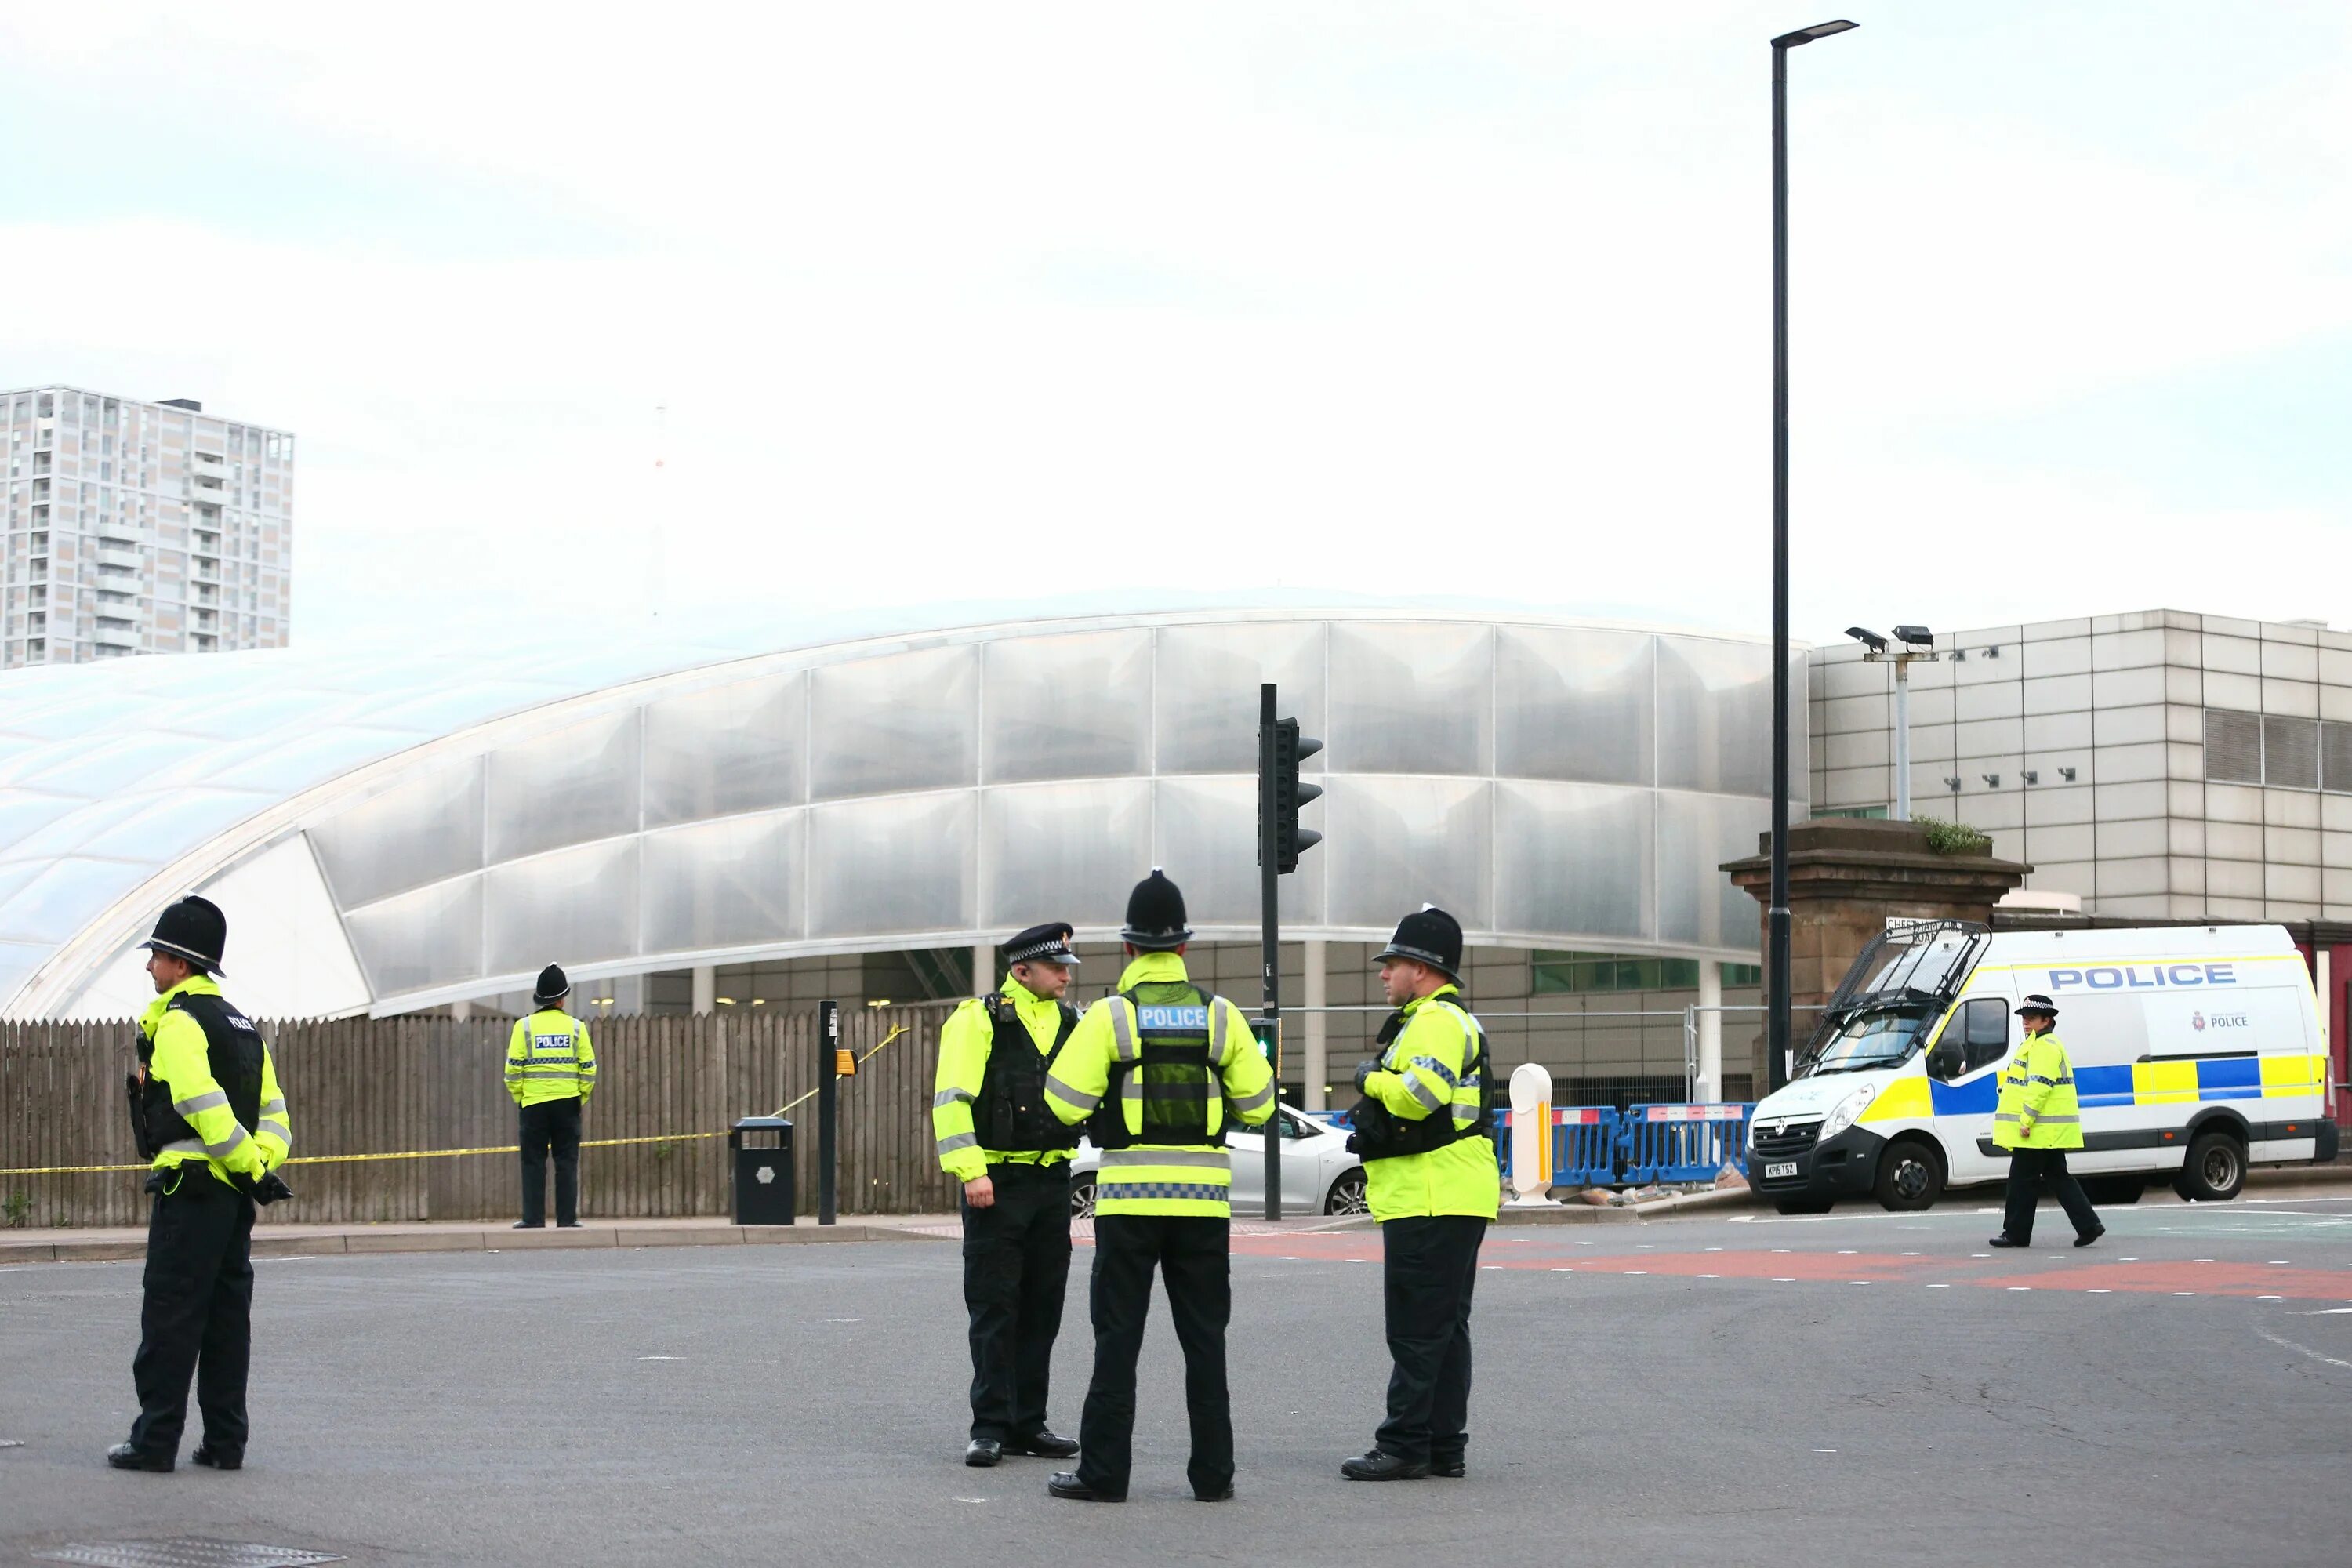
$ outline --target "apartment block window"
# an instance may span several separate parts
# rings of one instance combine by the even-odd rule
[[[2293,717],[2209,710],[2205,711],[2206,778],[2210,781],[2267,785],[2271,787],[2352,793],[2352,724]]]
[[[1668,990],[1695,990],[1698,984],[1698,960],[1630,956],[1590,952],[1534,951],[1532,989],[1537,994],[1601,994]],[[1761,965],[1723,963],[1722,984],[1733,987],[1761,985]]]

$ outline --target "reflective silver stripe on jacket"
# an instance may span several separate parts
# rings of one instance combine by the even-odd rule
[[[184,1118],[192,1120],[198,1112],[228,1105],[228,1098],[225,1091],[216,1090],[197,1095],[173,1102],[173,1110]]]
[[[259,1120],[256,1131],[273,1133],[278,1140],[290,1152],[290,1127],[285,1122],[268,1118]]]
[[[1433,1112],[1444,1103],[1444,1098],[1421,1079],[1407,1071],[1399,1077],[1413,1100]]]
[[[1259,1090],[1232,1103],[1237,1112],[1245,1112],[1253,1110],[1273,1100],[1276,1092],[1276,1085],[1270,1078],[1268,1082]]]
[[[959,1088],[951,1088],[936,1091],[933,1105],[933,1110],[943,1109],[961,1102],[973,1102],[976,1098],[974,1093]]]
[[[1100,1102],[1101,1095],[1081,1093],[1057,1076],[1048,1075],[1045,1084],[1046,1093],[1083,1113],[1091,1113]]]
[[[979,1142],[976,1133],[968,1131],[952,1134],[937,1139],[937,1151],[943,1154],[969,1147],[977,1147]]]
[[[1113,997],[1109,1004],[1115,1047],[1116,1059],[1123,1064],[1139,1061],[1139,1054],[1135,1037],[1133,1021],[1130,1016],[1130,1005],[1122,997]]]
[[[1226,1151],[1175,1150],[1143,1148],[1102,1151],[1100,1158],[1101,1168],[1107,1170],[1123,1167],[1180,1166],[1230,1170],[1230,1152]]]
[[[1216,999],[1212,997],[1209,1006],[1212,1058],[1221,1069],[1225,1063],[1225,1050],[1230,1008],[1217,1005]]]
[[[266,1117],[275,1114],[281,1115],[286,1111],[286,1102],[282,1096],[268,1100],[259,1107],[259,1114]]]
[[[180,1153],[203,1154],[207,1151],[200,1139],[191,1138],[173,1142],[163,1146],[158,1152],[159,1156],[164,1153]]]

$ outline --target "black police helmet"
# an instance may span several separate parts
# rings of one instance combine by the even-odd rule
[[[200,896],[189,895],[167,907],[159,917],[152,937],[141,946],[184,959],[204,973],[220,973],[227,925],[224,912],[215,904]]]
[[[534,1004],[550,1005],[560,1001],[570,993],[572,987],[564,972],[558,964],[551,963],[541,971],[535,986],[533,995]]]
[[[1141,951],[1170,951],[1189,942],[1192,934],[1187,927],[1187,913],[1181,891],[1155,866],[1148,878],[1137,884],[1129,898],[1121,941]]]
[[[1420,910],[1407,915],[1400,922],[1388,946],[1376,956],[1376,961],[1397,957],[1426,964],[1458,981],[1464,944],[1462,927],[1454,917],[1433,905],[1426,905]]]

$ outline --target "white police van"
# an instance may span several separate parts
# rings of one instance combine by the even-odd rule
[[[1795,1080],[1759,1103],[1749,1126],[1749,1181],[1784,1213],[1825,1212],[1837,1198],[1871,1194],[1890,1210],[1925,1209],[1946,1189],[2003,1180],[2009,1157],[1991,1142],[2000,1070],[2023,1039],[2013,1011],[2025,994],[2046,993],[2061,1010],[2055,1031],[2073,1062],[2085,1143],[2068,1159],[2095,1203],[2132,1203],[2150,1179],[2168,1180],[2185,1199],[2222,1200],[2238,1194],[2249,1166],[2335,1158],[2338,1131],[2327,1114],[2333,1085],[2314,990],[2302,958],[2281,926],[2233,926],[1992,932],[1979,924],[1948,921],[1894,922],[1858,956],[1795,1066]]]

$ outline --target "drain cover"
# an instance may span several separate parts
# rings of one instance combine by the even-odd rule
[[[191,1538],[89,1543],[70,1543],[59,1548],[32,1553],[37,1559],[89,1565],[94,1568],[303,1568],[307,1565],[343,1561],[341,1556],[299,1549]]]

